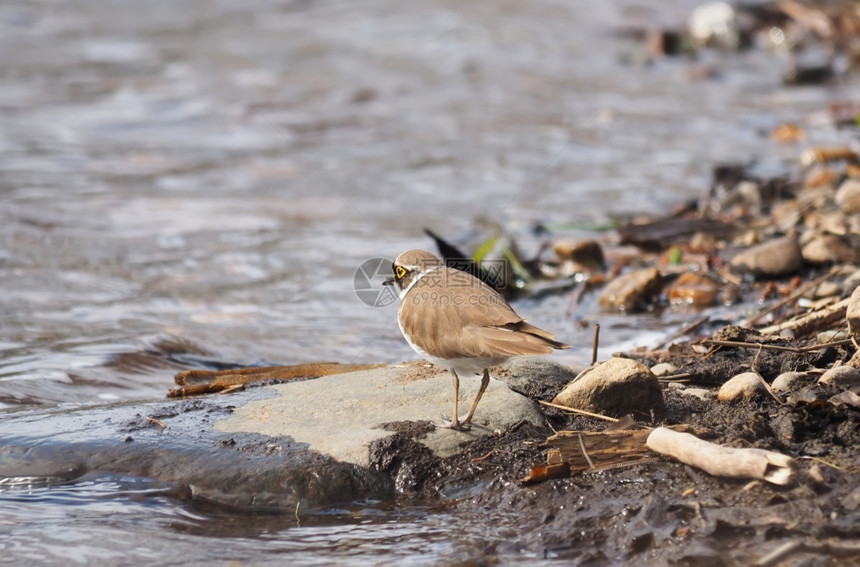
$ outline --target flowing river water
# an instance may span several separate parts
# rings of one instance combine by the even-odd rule
[[[706,52],[695,62],[680,57],[645,63],[643,46],[621,32],[631,29],[682,27],[695,1],[678,0],[653,6],[637,2],[467,2],[226,1],[146,2],[87,0],[71,3],[13,0],[0,5],[0,415],[57,404],[97,404],[164,397],[176,369],[164,360],[172,353],[186,363],[289,364],[311,361],[390,362],[415,358],[396,327],[396,306],[368,307],[354,294],[355,270],[369,258],[393,258],[408,247],[434,248],[423,226],[458,242],[475,235],[477,217],[501,223],[530,255],[539,248],[538,224],[564,235],[591,235],[614,214],[663,211],[706,190],[714,164],[757,160],[759,169],[778,171],[788,158],[765,135],[778,121],[811,115],[848,90],[848,85],[787,89],[781,85],[782,55],[762,49],[741,53]],[[297,522],[296,517],[244,515],[192,506],[147,479],[96,475],[64,484],[41,478],[0,484],[0,562],[159,563],[223,562],[324,564],[447,563],[472,558],[484,540],[516,538],[516,520],[500,512],[483,525],[458,524],[445,510],[363,503]],[[577,346],[556,358],[581,364],[590,358],[591,331],[579,322],[600,320],[606,352],[656,342],[690,314],[645,315],[633,319],[596,313],[592,297],[575,307],[564,294],[516,303],[518,312]],[[699,81],[687,77],[693,66],[711,66],[718,75]]]

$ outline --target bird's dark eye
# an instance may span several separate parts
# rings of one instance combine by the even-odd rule
[[[394,271],[395,277],[399,280],[403,278],[407,273],[407,270],[401,266],[394,266]]]

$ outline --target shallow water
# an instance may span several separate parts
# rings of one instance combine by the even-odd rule
[[[474,237],[475,217],[495,218],[514,234],[527,255],[539,249],[536,223],[558,228],[557,234],[589,235],[614,212],[658,212],[706,190],[714,163],[758,159],[761,170],[778,170],[797,154],[771,146],[764,134],[781,119],[805,116],[848,91],[851,84],[787,90],[780,86],[781,56],[761,50],[738,54],[706,53],[702,61],[720,70],[719,78],[695,82],[683,78],[691,63],[680,58],[641,65],[641,46],[614,33],[627,25],[680,26],[694,1],[678,0],[653,9],[633,2],[579,3],[326,2],[121,2],[87,0],[70,4],[16,1],[0,8],[0,408],[163,397],[176,370],[195,363],[285,364],[319,360],[393,362],[414,357],[397,330],[394,306],[370,308],[353,291],[354,272],[367,258],[392,258],[408,247],[431,247],[422,226],[463,243]],[[281,518],[259,530],[246,530],[247,519],[203,513],[142,480],[104,477],[70,484],[0,488],[2,559],[116,563],[222,560],[317,563],[405,560],[433,563],[479,556],[485,541],[510,539],[467,524],[452,540],[448,513],[372,504],[296,526]],[[590,358],[591,330],[578,322],[600,320],[604,352],[656,342],[692,317],[677,312],[631,319],[596,313],[593,297],[574,307],[561,295],[517,303],[519,312],[577,346],[557,359],[583,363]]]

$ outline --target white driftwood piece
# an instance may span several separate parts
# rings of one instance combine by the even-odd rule
[[[725,477],[758,479],[779,485],[788,485],[794,480],[795,470],[795,462],[791,457],[775,452],[752,448],[733,448],[717,445],[700,439],[688,433],[683,433],[661,427],[653,430],[648,437],[646,443],[649,449],[666,456],[671,457],[683,463],[699,468],[712,475]]]

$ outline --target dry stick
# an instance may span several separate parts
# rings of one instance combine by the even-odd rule
[[[706,316],[684,327],[666,339],[655,347],[654,350],[660,350],[666,346],[669,343],[680,337],[692,332],[700,327],[708,321],[709,321],[710,317]]]
[[[782,300],[761,311],[751,318],[747,319],[742,326],[752,327],[758,320],[767,315],[798,299],[812,288],[816,287],[833,276],[840,270],[835,265],[830,271],[816,279],[810,281]]]
[[[480,457],[474,458],[471,459],[470,462],[475,463],[479,462],[488,458],[492,455],[494,451],[492,450]]]
[[[796,458],[801,461],[802,459],[815,461],[824,465],[832,468],[841,472],[848,472],[848,469],[841,467],[820,458],[811,456],[800,456]]]
[[[756,349],[775,350],[796,353],[805,353],[830,347],[846,345],[850,343],[852,339],[847,339],[816,345],[810,345],[803,347],[791,347],[779,345],[771,345],[763,343],[739,341],[727,341],[707,339],[702,341],[702,344],[723,347],[756,348]]]
[[[595,326],[593,338],[593,344],[592,359],[591,364],[592,366],[596,363],[598,354],[599,335],[600,327],[599,323],[596,323]]]
[[[149,416],[145,416],[145,419],[150,422],[157,425],[162,429],[166,429],[166,425],[161,421],[155,418]]]
[[[804,541],[790,541],[778,547],[768,554],[760,558],[754,565],[758,567],[767,567],[778,564],[790,556],[803,552],[827,555],[834,557],[845,558],[860,555],[860,543],[854,542],[824,541],[826,542],[805,542]]]
[[[759,479],[778,485],[787,485],[794,481],[795,474],[795,462],[791,457],[778,453],[755,448],[734,448],[717,445],[700,439],[691,434],[679,432],[663,427],[659,427],[651,431],[646,441],[646,446],[651,450],[702,470],[714,476]]]
[[[751,369],[755,374],[759,380],[771,397],[775,400],[781,405],[785,404],[776,394],[758,371],[757,366],[758,359],[762,351],[762,348],[759,348],[756,353],[751,365]]]
[[[540,400],[539,401],[540,404],[571,412],[577,414],[600,419],[606,420],[612,422],[618,422],[619,419],[611,417],[574,408]]]

